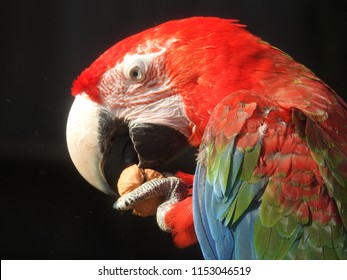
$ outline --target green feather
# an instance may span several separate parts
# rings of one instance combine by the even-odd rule
[[[280,248],[282,247],[284,240],[278,233],[277,230],[273,227],[274,228],[270,228],[270,238],[264,255],[264,259],[276,259],[277,256]]]
[[[325,246],[331,248],[336,248],[341,244],[341,240],[343,235],[343,230],[342,226],[338,226],[324,225],[318,222],[313,222],[311,225],[306,228],[309,238],[315,245],[320,246]]]
[[[289,238],[294,234],[299,226],[299,224],[298,224],[292,214],[287,216],[285,216],[280,219],[276,226],[277,230],[281,236],[282,236],[288,239]]]
[[[231,197],[235,189],[235,185],[236,181],[239,181],[240,173],[241,169],[241,165],[243,161],[244,156],[244,152],[240,149],[235,148],[233,154],[233,156],[232,161],[230,166],[230,170],[229,174],[230,174],[226,191],[226,196]]]
[[[329,167],[330,167],[331,170],[336,170],[340,164],[342,164],[344,161],[344,155],[338,151],[335,147],[331,147],[330,149],[325,151],[326,152],[326,156],[325,157]],[[346,178],[342,177],[342,174],[339,174],[337,173],[333,175],[340,175],[338,176],[342,178],[338,181],[345,187],[346,187]]]
[[[313,223],[309,226],[306,227],[306,231],[308,234],[310,240],[313,244],[317,246],[321,246],[322,244],[321,240],[320,235],[321,226],[316,222],[314,223]]]
[[[323,248],[324,247],[317,246],[313,241],[312,243],[312,239],[308,238],[305,244],[305,253],[306,253],[308,258],[311,259],[319,260],[324,259]]]
[[[293,248],[295,249],[296,247],[298,235],[299,235],[301,231],[301,227],[297,227],[296,229],[290,237],[291,238],[283,238],[283,242],[281,247],[278,250],[277,254],[276,259],[282,259],[286,258],[289,253],[289,251]]]
[[[306,230],[309,236],[309,239],[316,245],[320,247],[324,247],[325,246],[331,248],[337,248],[334,245],[333,239],[336,239],[336,241],[340,240],[342,236],[338,236],[342,233],[335,232],[337,227],[328,225],[322,225],[322,224],[318,222],[314,222],[309,226],[307,226]],[[336,243],[339,244],[339,242]]]
[[[346,237],[347,235],[347,234],[343,232],[343,228],[340,224],[339,226],[331,226],[331,239],[332,247],[337,248],[342,242],[343,236],[344,233]]]
[[[298,233],[295,240],[294,240],[292,245],[289,249],[286,254],[283,258],[283,259],[288,260],[295,260],[298,250],[298,246],[300,242],[300,240],[302,233],[302,229],[298,230]],[[294,236],[293,234],[292,239]]]
[[[319,237],[321,245],[322,246],[326,247],[333,248],[332,237],[331,239],[332,229],[330,225],[321,225],[317,228],[319,228]]]
[[[275,205],[275,199],[279,194],[279,184],[276,182],[270,180],[267,186],[263,196],[262,198],[262,202],[260,208],[260,218],[263,225],[267,227],[272,227],[281,219],[283,214],[281,213],[279,205]]]
[[[253,148],[249,149],[245,149],[245,153],[242,165],[241,173],[240,178],[241,180],[246,181],[250,179],[253,173],[258,162],[261,149],[261,143],[259,140],[256,145]]]
[[[213,142],[212,142],[208,144],[207,149],[207,178],[208,182],[212,185],[216,185],[215,184],[218,178],[218,173],[219,171],[222,154],[217,152]]]
[[[226,199],[229,197],[225,196],[227,188],[228,181],[229,179],[230,169],[232,154],[231,155],[233,148],[233,140],[222,153],[221,159],[219,167],[218,178],[219,184],[222,188],[222,192]]]
[[[260,216],[263,224],[269,227],[271,227],[275,225],[282,217],[282,215],[279,211],[279,207],[264,203],[262,203],[260,210]]]
[[[327,260],[334,260],[339,259],[338,255],[336,251],[336,250],[333,249],[328,247],[323,247],[323,251],[324,259]]]
[[[342,234],[342,237],[340,245],[337,249],[336,251],[337,251],[339,258],[339,259],[343,260],[347,260],[347,235],[345,231],[343,236]]]
[[[260,259],[276,259],[279,253],[283,256],[283,252],[281,250],[283,245],[283,249],[290,246],[288,246],[284,245],[285,239],[280,236],[275,228],[273,227],[268,228],[258,224],[255,228],[255,245],[256,251],[259,256]]]
[[[236,204],[235,213],[233,217],[232,224],[236,222],[244,212],[249,206],[252,201],[257,194],[259,190],[254,184],[250,184],[246,182],[244,182],[241,186],[238,193],[236,200],[237,200]]]
[[[255,249],[258,259],[264,259],[265,254],[269,243],[270,242],[271,232],[271,228],[265,227],[264,227],[260,221],[260,219],[257,219],[254,226],[254,243]]]
[[[231,222],[232,221],[236,206],[237,201],[236,198],[230,206],[228,210],[228,211],[224,212],[226,213],[224,214],[222,219],[224,219],[225,217],[224,224],[227,227]]]
[[[262,224],[260,218],[255,224],[255,247],[258,257],[264,259],[274,259],[295,258],[296,253],[295,251],[298,244],[298,237],[301,232],[301,227],[297,225],[294,227],[294,218],[283,217],[286,222],[281,221],[273,227],[267,227]],[[284,230],[290,228],[290,230]]]
[[[303,233],[296,251],[292,250],[288,253],[290,258],[301,259],[346,259],[347,257],[346,248],[347,243],[343,245],[343,239],[346,239],[346,234],[341,226],[321,225],[323,224],[316,222],[312,222],[314,223],[302,227]]]
[[[305,235],[304,232],[300,239],[298,246],[297,246],[295,254],[293,252],[294,259],[298,259],[303,260],[309,259],[308,258],[306,250],[305,245],[307,239],[307,235]]]
[[[328,168],[323,166],[319,166],[319,169],[321,174],[328,189],[330,194],[334,197],[335,197],[337,201],[341,201],[343,203],[347,203],[347,188],[340,187],[334,176]]]

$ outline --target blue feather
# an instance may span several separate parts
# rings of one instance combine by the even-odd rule
[[[215,216],[215,212],[212,208],[216,207],[212,201],[217,199],[214,198],[213,187],[206,182],[206,170],[199,162],[197,165],[194,182],[193,193],[193,211],[195,228],[200,246],[205,259],[230,259],[232,254],[234,241],[230,229],[217,220]]]
[[[231,198],[225,197],[227,198],[220,198],[213,194],[211,203],[212,205],[212,210],[216,218],[221,221],[224,218],[225,214],[228,210],[233,201],[233,199]]]
[[[204,201],[204,197],[200,194],[205,192],[206,171],[198,162],[194,178],[193,197],[193,209],[194,225],[198,240],[203,254],[205,259],[216,259],[217,257],[214,241],[209,230]]]
[[[222,204],[217,200],[216,195],[213,191],[213,187],[207,184],[205,190],[205,204],[206,214],[210,231],[213,239],[215,243],[216,247],[217,254],[219,259],[230,259],[232,253],[233,247],[233,239],[229,228],[224,226],[217,218],[217,213],[218,209]]]
[[[253,209],[249,211],[240,219],[238,223],[232,227],[232,231],[234,236],[235,243],[233,255],[233,259],[257,259],[254,244],[254,227],[255,221],[259,215],[259,209],[257,204],[253,204]]]

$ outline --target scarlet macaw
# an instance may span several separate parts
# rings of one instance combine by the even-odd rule
[[[161,166],[174,157],[188,145],[199,147],[194,177],[183,173],[146,182],[131,193],[118,199],[115,209],[130,209],[139,201],[155,196],[165,196],[166,202],[158,208],[158,222],[163,229],[173,231],[177,245],[183,247],[195,242],[197,238],[206,259],[347,259],[347,107],[345,102],[329,87],[309,70],[288,55],[251,34],[238,21],[209,17],[195,17],[167,22],[132,36],[116,44],[103,54],[75,80],[71,92],[76,98],[70,112],[67,128],[67,137],[70,154],[77,168],[90,184],[107,193],[114,194],[106,181],[103,169],[105,157],[115,135],[122,135],[130,139],[125,145],[125,161],[133,157],[141,168],[153,168]]]

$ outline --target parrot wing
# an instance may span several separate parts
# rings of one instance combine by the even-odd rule
[[[291,104],[286,104],[287,108],[259,94],[249,91],[239,91],[223,99],[214,110],[205,131],[200,149],[194,182],[193,207],[195,229],[205,258],[210,259],[330,259],[347,258],[346,209],[346,171],[347,163],[345,146],[334,147],[331,137],[325,132],[324,126],[307,107],[296,108]]]

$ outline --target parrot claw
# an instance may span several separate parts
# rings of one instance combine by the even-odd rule
[[[128,210],[133,209],[133,206],[137,203],[131,198],[130,194],[126,194],[121,197],[114,203],[113,208],[116,210]]]
[[[182,182],[179,178],[175,177],[168,177],[166,178],[156,178],[146,182],[141,185],[137,188],[131,192],[123,195],[114,203],[113,208],[117,210],[126,210],[133,209],[137,203],[151,198],[163,196],[166,202],[171,201],[169,202],[175,203],[183,199],[187,196],[188,186]]]
[[[117,210],[127,210],[134,209],[137,203],[156,197],[164,197],[165,201],[157,207],[156,216],[158,225],[162,230],[167,232],[171,232],[171,228],[166,225],[165,218],[165,214],[171,209],[172,205],[186,198],[188,195],[189,186],[176,177],[166,177],[164,178],[156,178],[146,182],[141,185],[133,191],[122,196],[114,203],[113,208]]]

